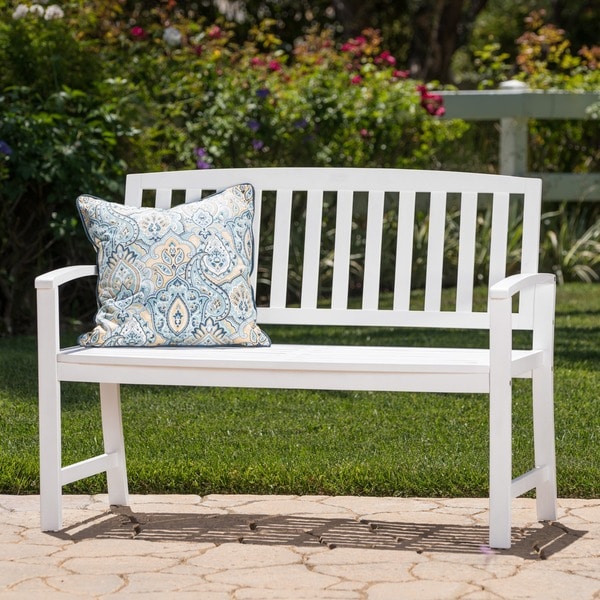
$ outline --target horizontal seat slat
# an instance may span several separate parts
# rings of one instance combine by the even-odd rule
[[[373,374],[379,372],[450,373],[476,373],[489,372],[489,349],[465,348],[420,348],[404,347],[274,344],[269,347],[246,348],[242,347],[168,347],[146,348],[84,348],[76,347],[63,350],[58,356],[58,363],[100,365],[114,365],[135,367],[166,366],[177,368],[218,368],[291,369],[300,371],[364,371]],[[540,351],[529,350],[515,350],[512,356],[517,361],[542,355]]]

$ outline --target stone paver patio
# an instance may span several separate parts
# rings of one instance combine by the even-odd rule
[[[450,599],[471,600],[522,599],[526,598],[600,600],[600,500],[559,500],[559,522],[535,523],[534,499],[514,500],[512,549],[492,552],[487,546],[487,499],[418,499],[308,496],[173,495],[169,496],[132,496],[131,507],[107,509],[106,496],[65,496],[65,528],[56,534],[39,532],[38,496],[0,496],[0,598],[88,599],[103,598],[192,598],[206,600],[347,600]]]

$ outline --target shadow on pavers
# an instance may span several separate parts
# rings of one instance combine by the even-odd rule
[[[89,539],[137,539],[145,541],[211,543],[217,545],[225,543],[327,547],[331,549],[338,547],[409,551],[420,553],[444,552],[449,553],[514,555],[525,559],[542,560],[566,548],[585,535],[586,531],[571,529],[557,522],[544,522],[528,528],[512,528],[512,549],[491,551],[488,546],[488,527],[480,525],[425,524],[297,515],[158,513],[132,512],[128,507],[113,507],[110,512],[93,517],[76,525],[50,535],[77,542]]]

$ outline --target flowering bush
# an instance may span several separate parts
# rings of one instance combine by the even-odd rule
[[[88,52],[88,46],[78,40],[70,22],[66,21],[64,9],[55,4],[44,6],[40,4],[18,4],[12,13],[10,20],[0,22],[0,56],[3,68],[0,72],[0,84],[2,88],[13,86],[27,86],[32,93],[46,97],[53,93],[60,92],[63,86],[84,90],[88,88],[101,70],[97,55],[93,52]]]
[[[0,298],[3,323],[0,333],[23,329],[34,313],[32,277],[59,262],[89,261],[89,250],[77,224],[73,200],[82,191],[117,199],[125,171],[275,165],[435,166],[451,140],[460,136],[466,125],[436,120],[424,95],[387,49],[377,31],[368,31],[338,47],[328,31],[310,31],[292,49],[284,47],[267,22],[253,29],[245,43],[235,43],[228,23],[205,23],[180,12],[174,0],[149,10],[139,4],[127,13],[119,0],[64,1],[59,4],[0,1],[3,16],[0,20],[0,108],[4,114],[0,127]]]
[[[600,46],[584,47],[574,51],[564,31],[546,22],[544,11],[534,11],[526,20],[526,32],[518,38],[518,52],[514,65],[510,61],[510,55],[498,52],[498,46],[491,45],[477,52],[479,68],[482,76],[482,87],[497,87],[500,82],[512,77],[523,81],[532,89],[552,90],[597,91],[600,87]],[[600,134],[600,121],[597,114],[591,114],[590,121],[530,121],[530,166],[532,171],[547,172],[587,172],[600,170],[600,148],[598,141]]]
[[[81,191],[118,199],[125,172],[169,169],[288,165],[439,168],[447,165],[469,169],[481,161],[481,145],[463,143],[459,166],[455,142],[474,129],[463,122],[441,120],[444,110],[441,97],[422,82],[413,80],[373,29],[337,45],[328,30],[310,30],[290,48],[277,39],[269,20],[251,29],[245,41],[235,42],[231,27],[225,22],[208,23],[169,0],[149,10],[141,3],[124,3],[120,0],[63,1],[59,4],[0,1],[0,108],[4,114],[0,126],[0,306],[4,324],[0,332],[23,328],[33,317],[32,278],[56,262],[89,260],[89,250],[77,224],[73,200]],[[555,86],[598,89],[598,49],[588,48],[572,54],[562,32],[537,24],[521,40],[520,76],[534,87]],[[583,170],[578,144],[595,148],[591,164],[598,164],[598,147],[590,144],[589,131],[577,123],[565,145],[563,133],[533,128],[533,134],[553,144],[539,144],[535,160],[552,164],[538,170]],[[508,72],[499,57],[490,50],[480,66],[498,80]],[[552,37],[551,52],[543,54],[544,42]]]
[[[432,119],[432,115],[444,114],[440,97],[422,91],[405,70],[398,69],[395,58],[384,48],[377,32],[369,31],[337,48],[328,32],[313,31],[297,42],[292,51],[284,51],[278,39],[270,32],[268,23],[252,31],[249,39],[241,46],[234,44],[227,26],[213,25],[200,29],[189,23],[172,24],[163,30],[144,24],[134,25],[121,40],[118,52],[126,50],[130,57],[128,79],[131,83],[131,97],[140,102],[140,127],[149,168],[258,166],[262,165],[427,166],[436,164],[451,140],[461,135],[466,125]]]
[[[0,334],[28,330],[34,322],[35,309],[33,280],[36,275],[51,267],[90,258],[74,209],[74,198],[85,189],[117,199],[125,171],[124,159],[131,150],[126,141],[133,133],[124,123],[124,111],[120,111],[120,91],[118,82],[105,82],[98,56],[90,51],[90,45],[77,39],[63,8],[56,5],[18,4],[11,13],[8,21],[0,21],[0,57],[3,67],[0,71],[0,144]]]

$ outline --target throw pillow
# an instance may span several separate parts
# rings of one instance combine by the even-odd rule
[[[270,346],[270,338],[256,325],[256,308],[249,278],[253,265],[253,242],[254,190],[250,184],[234,186],[199,201],[181,205],[168,209],[140,208],[112,203],[86,194],[77,198],[77,206],[87,235],[97,251],[98,275],[96,328],[78,338],[82,346],[216,346],[221,345]]]

